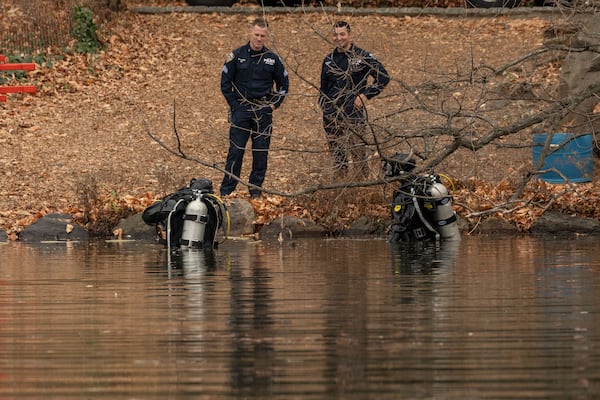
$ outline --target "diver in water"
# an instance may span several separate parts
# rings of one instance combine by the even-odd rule
[[[223,227],[224,220],[227,226],[225,237],[227,233],[229,220],[228,212],[222,200],[214,194],[212,181],[208,179],[192,179],[188,187],[184,187],[146,208],[142,215],[142,219],[148,224],[156,226],[159,240],[170,248],[184,247],[189,248],[201,248],[209,250],[217,247],[216,235],[219,228]]]
[[[452,206],[452,200],[447,189],[438,174],[410,174],[415,167],[415,161],[411,154],[402,154],[398,153],[385,162],[385,177],[390,178],[406,177],[399,180],[400,186],[394,192],[391,210],[393,220],[390,231],[389,242],[407,241],[460,240],[460,234],[457,223],[457,218]]]

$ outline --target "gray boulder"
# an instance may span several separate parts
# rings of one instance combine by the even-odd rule
[[[0,242],[7,242],[8,238],[7,234],[4,230],[0,229]]]
[[[349,227],[343,232],[343,236],[356,236],[379,235],[384,235],[391,221],[382,222],[372,217],[365,216],[361,216],[354,221],[350,223]]]
[[[518,233],[517,227],[502,219],[495,217],[491,217],[484,220],[479,224],[477,228],[477,233],[484,235],[513,235]]]
[[[295,238],[318,237],[324,237],[327,233],[325,228],[317,224],[312,221],[291,216],[281,216],[263,227],[260,232],[260,238],[266,240],[291,240]]]
[[[600,222],[592,218],[588,218],[576,217],[555,212],[547,212],[535,222],[530,229],[530,233],[534,235],[545,235],[549,234],[556,235],[570,235],[579,234],[600,235]]]
[[[156,228],[145,223],[142,219],[142,213],[138,213],[127,218],[121,220],[113,230],[115,238],[126,240],[134,240],[153,241],[157,240]]]
[[[255,224],[256,216],[253,207],[248,201],[238,198],[234,198],[229,200],[226,205],[230,216],[230,229],[228,235],[233,237],[237,236],[252,235],[255,233]]]
[[[19,235],[19,240],[26,242],[55,241],[87,241],[89,237],[88,231],[82,227],[74,223],[71,215],[54,213],[46,215],[22,231]]]

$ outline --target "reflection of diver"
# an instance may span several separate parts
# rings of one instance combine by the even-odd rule
[[[400,180],[400,187],[394,191],[392,206],[392,221],[389,242],[408,241],[455,240],[460,240],[460,234],[457,223],[457,218],[452,206],[451,197],[447,189],[437,174],[409,174],[415,167],[415,162],[411,155],[397,154],[385,162],[385,174],[387,178],[395,178],[406,175],[406,177]]]
[[[228,211],[220,198],[214,194],[212,181],[205,179],[192,179],[189,186],[182,188],[150,206],[143,213],[142,218],[147,224],[156,226],[159,240],[167,245],[170,250],[172,247],[212,249],[217,246],[216,237],[217,230],[224,225],[222,220],[226,220],[225,236],[227,236],[229,221]]]
[[[169,251],[162,251],[159,258],[148,264],[148,272],[159,275],[167,279],[180,278],[190,278],[198,277],[210,274],[217,270],[218,265],[217,252],[213,250],[197,249],[176,248]]]
[[[447,241],[422,241],[400,242],[394,242],[390,244],[393,261],[393,274],[429,274],[442,272],[454,265],[459,251],[461,242],[458,240],[451,240]]]
[[[181,271],[186,279],[200,278],[206,274],[215,270],[217,265],[216,254],[214,251],[206,251],[202,249],[187,249],[183,248],[171,253],[169,262],[169,266],[175,271]]]

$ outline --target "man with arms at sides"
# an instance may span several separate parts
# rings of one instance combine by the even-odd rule
[[[264,46],[269,37],[268,25],[264,19],[258,17],[252,24],[249,42],[228,54],[221,75],[221,90],[230,108],[230,144],[225,167],[226,172],[220,187],[221,196],[229,195],[235,190],[240,176],[245,149],[248,139],[252,141],[252,167],[249,179],[251,186],[249,190],[251,198],[260,198],[262,185],[267,171],[268,155],[272,131],[272,112],[279,107],[285,99],[289,89],[289,81],[288,74],[279,56]]]

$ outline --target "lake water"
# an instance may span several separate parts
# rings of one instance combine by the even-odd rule
[[[0,399],[384,399],[600,399],[600,242],[599,238],[559,239],[465,237],[459,244],[439,245],[390,246],[383,240],[301,240],[284,244],[229,240],[212,256],[197,251],[170,255],[159,245],[130,242],[37,244],[9,243],[0,247]]]

